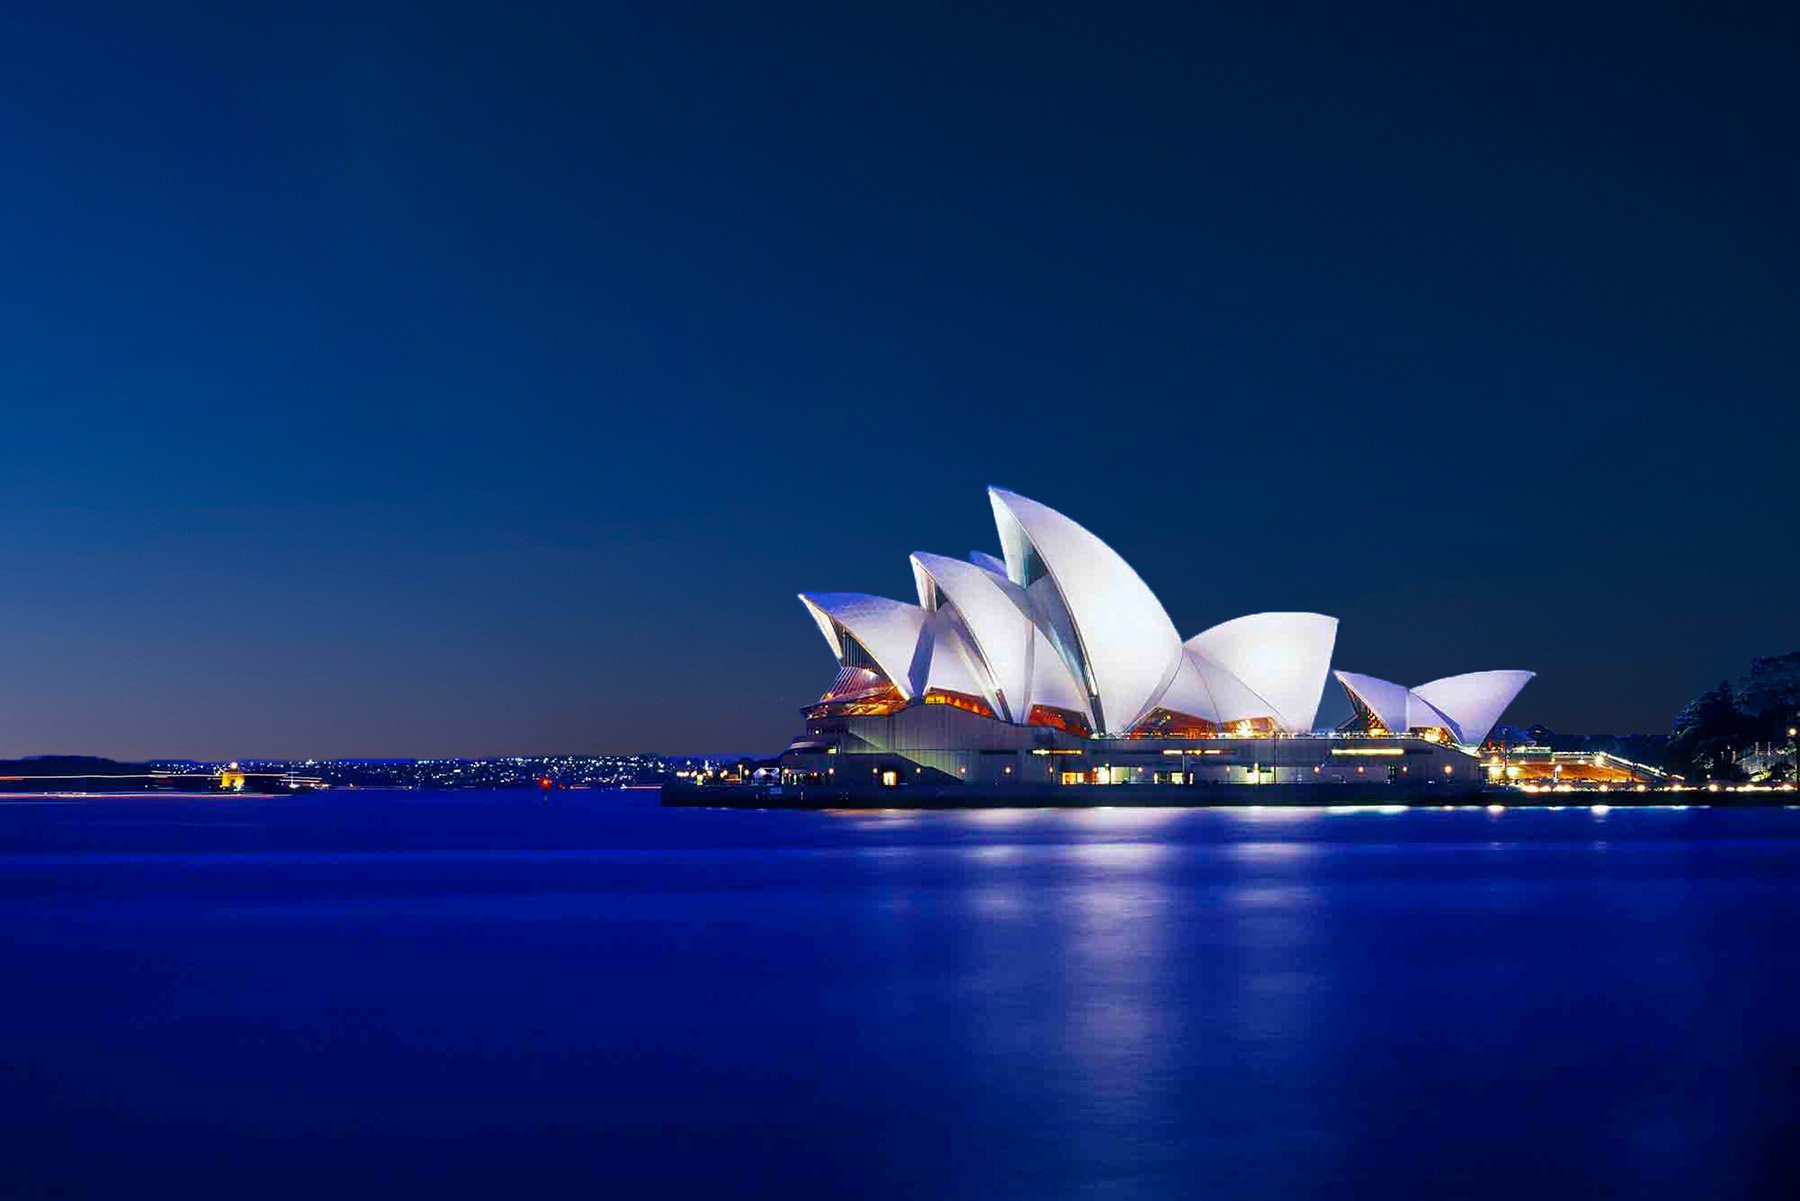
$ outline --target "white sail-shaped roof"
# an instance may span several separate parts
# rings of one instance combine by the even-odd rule
[[[1476,745],[1484,741],[1507,707],[1536,673],[1518,670],[1494,670],[1464,674],[1432,681],[1414,688],[1413,692],[1439,710],[1453,723],[1452,731],[1463,744]]]
[[[1457,736],[1457,724],[1442,711],[1414,691],[1410,689],[1407,693],[1406,723],[1405,730],[1430,729],[1442,729],[1451,731],[1453,736]]]
[[[924,691],[943,690],[982,698],[997,715],[1001,713],[1000,698],[980,655],[968,634],[962,618],[954,605],[947,605],[931,614],[926,627],[928,662],[925,670]]]
[[[821,628],[839,661],[844,662],[849,652],[845,639],[853,639],[907,700],[915,698],[923,689],[927,664],[919,651],[929,645],[922,640],[929,614],[923,607],[872,595],[853,593],[806,593],[799,596]]]
[[[1082,712],[1091,710],[1093,689],[1073,621],[1065,606],[1053,580],[1044,575],[1025,589],[1027,606],[1034,622],[1045,636],[1067,673],[1084,694]]]
[[[1272,706],[1274,719],[1291,732],[1311,731],[1328,674],[1338,624],[1337,619],[1316,613],[1272,612],[1245,616],[1217,625],[1188,640],[1186,645],[1212,660]]]
[[[1534,673],[1519,671],[1495,671],[1471,673],[1442,679],[1411,689],[1372,677],[1340,671],[1334,673],[1344,687],[1373,712],[1385,728],[1394,732],[1440,728],[1448,731],[1455,740],[1468,746],[1483,743],[1503,711]]]
[[[1229,670],[1202,652],[1190,647],[1183,651],[1192,658],[1208,693],[1212,698],[1219,723],[1229,724],[1249,719],[1266,718],[1280,725],[1282,720],[1274,705]]]
[[[911,567],[920,606],[931,612],[937,608],[938,592],[929,574],[918,561],[918,556],[914,555],[911,561]]]
[[[1203,676],[1198,657],[1185,648],[1177,671],[1157,702],[1157,707],[1218,723],[1223,721]]]
[[[1176,629],[1152,591],[1118,554],[1086,529],[1046,506],[998,488],[988,489],[1005,553],[1009,579],[1028,586],[1039,571],[1053,583],[1057,600],[1066,611],[1079,645],[1073,649],[1094,701],[1094,715],[1106,733],[1125,733],[1145,714],[1173,676],[1180,662],[1181,642]]]
[[[1403,685],[1361,674],[1339,670],[1332,673],[1353,698],[1359,701],[1372,712],[1383,728],[1390,732],[1403,733],[1412,727],[1408,710],[1410,691]]]
[[[921,552],[910,558],[924,598],[934,590],[953,605],[973,643],[973,650],[990,676],[1000,701],[996,711],[1020,723],[1026,719],[1031,691],[1031,651],[1035,633],[1024,590],[1003,577],[975,565],[950,558]]]
[[[1334,650],[1337,620],[1317,613],[1259,613],[1218,624],[1183,643],[1155,595],[1121,557],[1087,529],[1035,501],[998,488],[988,489],[1005,560],[974,550],[966,561],[919,552],[910,561],[920,604],[855,593],[808,593],[801,596],[846,672],[847,687],[883,677],[909,702],[935,688],[982,698],[1002,720],[1024,724],[1038,706],[1079,714],[1096,734],[1128,734],[1159,707],[1226,727],[1249,720],[1255,733],[1311,731]],[[1491,670],[1450,677],[1410,689],[1377,678],[1342,671],[1335,674],[1359,707],[1393,732],[1442,729],[1462,744],[1480,744],[1533,672]]]
[[[1043,629],[1034,625],[1032,635],[1031,670],[1029,703],[1021,720],[1028,718],[1031,707],[1042,706],[1077,713],[1092,726],[1093,719],[1086,690],[1077,681]]]
[[[1191,646],[1186,646],[1177,673],[1153,706],[1208,720],[1222,727],[1242,721],[1265,719],[1280,726],[1284,721],[1273,705],[1226,668]]]

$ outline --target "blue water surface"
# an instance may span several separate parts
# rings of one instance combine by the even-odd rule
[[[362,793],[291,799],[0,801],[0,1197],[695,1196],[734,1197],[1705,1197],[1797,1195],[1800,1174],[1800,811],[1136,811],[830,814],[660,810],[652,793]]]

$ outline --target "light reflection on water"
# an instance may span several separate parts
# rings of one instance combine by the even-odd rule
[[[1321,808],[1294,806],[1232,806],[1216,811],[1236,823],[1289,825],[1309,823],[1323,816],[1325,811]]]
[[[1296,842],[1282,842],[1262,840],[1258,841],[1232,843],[1224,848],[1226,854],[1235,859],[1248,862],[1275,863],[1299,859],[1318,853],[1319,848],[1311,844]]]
[[[0,809],[0,901],[16,910],[0,952],[11,1017],[0,1029],[0,1092],[20,1177],[70,1195],[116,1195],[145,1178],[199,1196],[266,1186],[314,1197],[375,1173],[409,1191],[916,1197],[1428,1195],[1722,1195],[1793,1177],[1788,1120],[1800,1058],[1790,934],[1800,920],[1800,814],[1693,811],[1336,813],[1278,808],[838,814],[688,812],[412,796],[402,804],[178,806],[183,827],[98,822],[106,808]]]
[[[1033,824],[1042,820],[1046,816],[1044,811],[1024,808],[995,808],[953,812],[950,816],[954,821],[978,828],[1000,828]]]
[[[1153,842],[1111,842],[1077,843],[1064,847],[1063,854],[1065,858],[1083,867],[1093,869],[1139,869],[1151,867],[1175,853],[1172,848]]]
[[[1174,808],[1097,808],[1093,809],[1055,811],[1061,823],[1068,828],[1090,833],[1152,833],[1162,828],[1182,823],[1190,819],[1194,811]]]

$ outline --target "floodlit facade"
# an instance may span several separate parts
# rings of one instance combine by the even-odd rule
[[[1093,533],[1041,503],[995,487],[988,490],[1002,553],[971,552],[965,560],[918,551],[910,559],[918,603],[853,593],[805,593],[801,597],[839,662],[837,677],[806,713],[809,728],[781,758],[784,785],[830,789],[965,785],[1047,788],[1134,782],[1171,789],[1235,783],[1479,785],[1478,747],[1532,673],[1496,670],[1453,676],[1411,688],[1331,668],[1337,619],[1308,611],[1259,613],[1222,622],[1184,640],[1155,594],[1125,560]],[[1336,731],[1315,731],[1324,688],[1334,676],[1349,697],[1355,716]]]
[[[1334,673],[1357,711],[1351,725],[1371,733],[1417,733],[1432,739],[1479,747],[1485,740],[1506,708],[1534,675],[1527,671],[1501,670],[1465,674],[1433,681],[1411,689],[1372,677],[1341,671]]]

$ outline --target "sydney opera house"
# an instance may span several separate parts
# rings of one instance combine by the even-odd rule
[[[1122,558],[1087,529],[1040,503],[998,488],[989,490],[1002,556],[976,551],[963,560],[921,552],[910,557],[918,603],[854,593],[807,593],[800,596],[840,665],[836,677],[806,713],[806,729],[780,757],[768,790],[772,800],[798,804],[1193,803],[1221,795],[1247,801],[1241,786],[1278,785],[1281,796],[1448,797],[1478,791],[1485,778],[1477,750],[1532,672],[1486,670],[1410,687],[1331,668],[1338,621],[1312,612],[1271,612],[1238,617],[1183,639],[1152,590]],[[1324,690],[1333,676],[1348,695],[1353,717],[1332,731],[1314,729]]]

